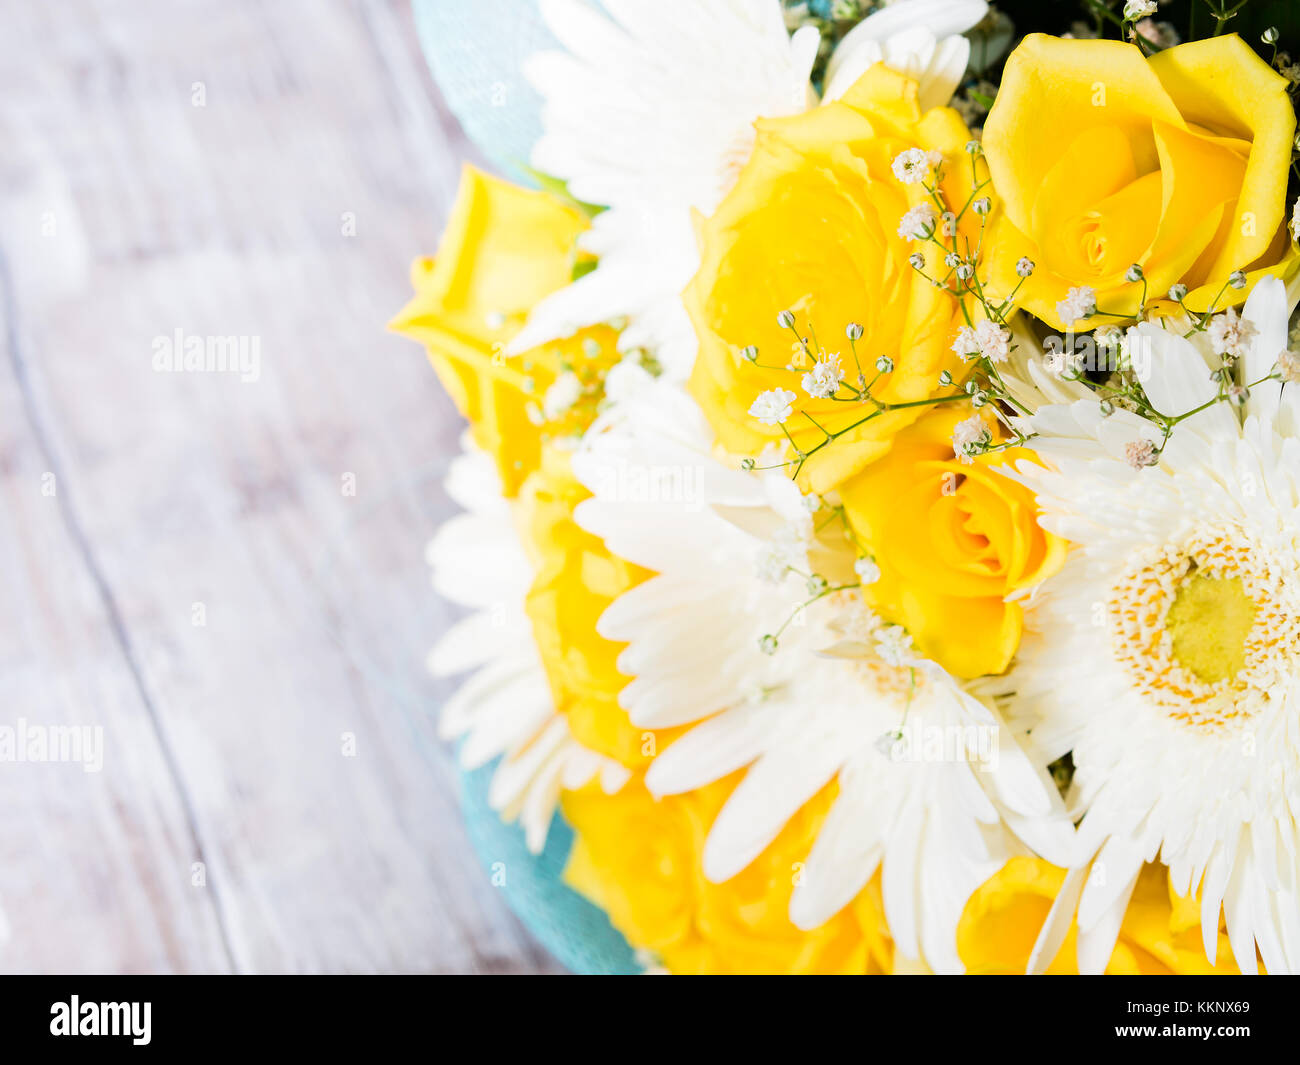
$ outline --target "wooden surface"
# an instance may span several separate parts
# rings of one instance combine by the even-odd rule
[[[405,0],[57,0],[0,0],[0,724],[102,726],[103,771],[89,774],[76,764],[0,762],[0,905],[8,919],[0,969],[21,972],[233,972],[539,971],[553,969],[479,871],[458,816],[454,764],[434,735],[435,710],[448,691],[425,675],[423,656],[452,613],[431,594],[422,552],[430,533],[452,510],[439,481],[460,426],[417,348],[382,328],[408,295],[408,261],[434,247],[467,147],[428,79]],[[154,372],[155,340],[183,334],[257,337],[261,375],[252,383],[230,374]]]

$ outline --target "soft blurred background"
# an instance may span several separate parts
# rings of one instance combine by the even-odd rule
[[[103,770],[64,763],[0,762],[0,969],[18,972],[260,972],[551,971],[558,967],[524,930],[480,868],[462,825],[453,755],[435,736],[435,713],[448,689],[426,676],[424,654],[452,614],[430,591],[422,546],[452,508],[439,483],[461,427],[418,347],[383,330],[408,295],[408,262],[434,249],[462,162],[475,154],[429,74],[407,0],[1,0],[0,5],[0,610],[0,727],[83,726],[103,729]],[[156,337],[235,336],[258,341],[259,375],[155,372]],[[513,84],[477,83],[510,124]]]

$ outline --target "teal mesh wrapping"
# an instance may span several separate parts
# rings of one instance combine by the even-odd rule
[[[516,824],[506,825],[486,802],[493,765],[462,774],[462,804],[469,835],[486,875],[484,886],[497,880],[508,904],[535,938],[572,972],[603,975],[634,974],[641,970],[628,943],[610,924],[604,912],[563,883],[561,876],[573,839],[573,832],[557,813],[550,829],[545,849],[538,855],[528,853],[522,830]]]

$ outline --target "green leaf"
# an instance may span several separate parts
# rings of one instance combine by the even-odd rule
[[[570,206],[584,213],[589,219],[608,209],[604,206],[591,204],[577,199],[570,193],[567,182],[525,164],[516,164],[537,183],[540,188]]]

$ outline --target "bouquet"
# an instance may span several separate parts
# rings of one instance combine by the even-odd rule
[[[1041,6],[1011,18],[980,0],[796,3],[773,0],[541,0],[548,40],[522,66],[541,101],[541,132],[517,184],[467,166],[438,254],[414,266],[414,296],[394,326],[421,344],[469,427],[447,489],[464,509],[429,546],[435,587],[472,611],[433,650],[434,673],[465,678],[441,717],[467,768],[492,766],[487,802],[537,850],[571,829],[563,880],[604,912],[645,968],[680,973],[1297,972],[1300,954],[1300,343],[1290,325],[1300,291],[1299,217],[1290,213],[1299,68],[1241,7],[1200,0],[1171,23],[1153,1],[1088,0],[1077,22]]]

